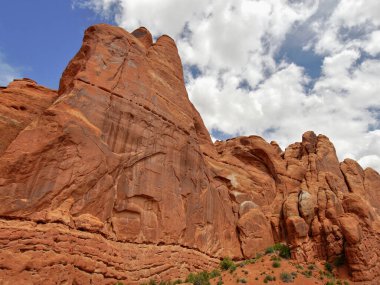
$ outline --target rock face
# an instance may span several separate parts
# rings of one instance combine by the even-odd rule
[[[10,83],[8,87],[0,87],[0,156],[4,152],[12,141],[16,138],[19,133],[46,109],[50,106],[57,97],[57,92],[38,85],[35,81],[25,78],[21,80],[16,80]]]
[[[184,84],[181,63],[174,40],[164,35],[154,43],[148,30],[141,27],[131,34],[119,28],[101,24],[87,28],[81,48],[63,73],[58,92],[48,90],[27,79],[13,82],[6,88],[0,89],[0,206],[0,281],[27,284],[113,284],[120,281],[130,284],[139,284],[153,278],[160,280],[184,277],[188,272],[215,267],[220,257],[249,258],[277,241],[287,242],[291,246],[293,258],[303,262],[319,258],[331,261],[344,254],[354,280],[378,284],[380,269],[380,219],[380,175],[372,169],[363,170],[356,162],[349,160],[339,163],[333,146],[327,137],[308,132],[303,135],[302,142],[291,145],[283,152],[275,142],[268,143],[258,136],[241,137],[213,144],[200,116],[188,98]]]

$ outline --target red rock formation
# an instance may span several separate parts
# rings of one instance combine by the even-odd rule
[[[150,32],[141,27],[131,34],[120,28],[97,24],[86,31],[82,47],[63,73],[58,94],[28,81],[17,81],[1,91],[0,99],[4,106],[0,110],[0,132],[5,135],[0,144],[0,280],[25,284],[48,284],[57,283],[78,284],[112,284],[119,280],[129,284],[138,284],[153,278],[160,280],[183,277],[190,271],[215,267],[220,257],[249,258],[277,241],[285,241],[291,245],[293,257],[298,260],[328,259],[332,261],[344,252],[354,280],[379,281],[379,197],[380,175],[372,169],[363,170],[355,161],[347,160],[340,164],[330,141],[324,136],[308,132],[303,135],[302,142],[293,144],[283,152],[275,142],[268,143],[258,136],[241,137],[213,144],[200,116],[189,100],[185,89],[181,63],[174,41],[166,36],[159,37],[154,44]],[[9,111],[12,106],[25,106],[26,110]]]
[[[380,221],[377,211],[379,211],[379,190],[380,177],[377,172],[369,168],[364,171],[354,160],[346,160],[340,164],[332,143],[323,135],[316,136],[312,131],[303,134],[302,143],[291,144],[282,154],[275,143],[270,144],[255,136],[238,138],[216,143],[219,157],[208,157],[209,163],[216,174],[215,178],[225,182],[229,189],[234,203],[233,208],[235,213],[248,202],[259,206],[271,224],[274,241],[285,241],[292,247],[292,256],[299,261],[312,261],[316,259],[325,259],[332,262],[344,254],[354,281],[369,281],[365,284],[378,284],[380,268],[379,262],[380,250]],[[243,246],[259,236],[265,236],[257,227],[245,228],[241,235],[243,256],[252,257],[254,252],[264,249],[267,245],[254,241],[249,249]],[[266,233],[266,240],[271,241],[270,233]],[[246,236],[252,236],[249,241],[245,241]],[[246,223],[246,213],[242,219]],[[238,228],[241,228],[239,219]],[[251,231],[250,235],[245,232]]]
[[[21,80],[15,80],[6,87],[0,88],[0,155],[3,153],[8,146],[17,136],[20,131],[21,131],[42,113],[46,109],[50,106],[57,96],[56,92],[39,85],[32,80],[25,78]]]
[[[105,25],[89,27],[85,34],[83,46],[64,71],[60,84],[59,97],[42,115],[21,132],[0,158],[0,215],[8,219],[29,221],[29,227],[41,222],[50,224],[51,231],[91,232],[97,240],[105,244],[109,241],[130,245],[136,253],[141,244],[156,246],[156,252],[164,249],[163,245],[176,246],[185,252],[176,255],[195,253],[187,258],[183,271],[188,271],[196,265],[190,260],[197,259],[200,251],[208,258],[198,262],[214,264],[213,257],[224,256],[242,257],[236,229],[236,219],[233,214],[227,187],[214,183],[200,148],[203,144],[212,149],[212,143],[200,117],[188,99],[184,85],[181,63],[174,41],[166,36],[160,37],[155,44],[148,40],[152,38],[146,30],[140,29],[131,34],[122,29]],[[171,260],[161,260],[169,267],[161,271],[154,269],[159,265],[152,263],[148,271],[141,262],[141,269],[131,272],[126,282],[140,282],[158,272],[161,276],[178,274],[174,265],[185,258],[173,256]],[[114,273],[101,272],[102,278],[111,282],[128,277],[125,271],[133,261],[125,255],[125,262],[116,268]],[[79,276],[91,272],[80,265],[87,263],[84,253],[73,261],[65,263],[62,268],[72,268]],[[32,239],[52,239],[50,230]],[[46,265],[33,269],[37,272],[46,270]],[[108,262],[105,256],[101,262],[105,268]],[[65,254],[69,254],[70,247],[64,247]],[[54,250],[48,246],[46,250]]]

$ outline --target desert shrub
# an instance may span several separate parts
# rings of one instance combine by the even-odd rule
[[[273,252],[275,251],[273,247],[268,247],[267,249],[266,247],[265,254],[275,253]]]
[[[238,267],[234,264],[229,268],[229,272],[231,273],[234,272],[237,268]]]
[[[271,247],[266,248],[265,253],[266,254],[275,253],[273,252],[278,252],[279,256],[283,257],[284,258],[289,259],[291,256],[290,248],[287,245],[279,243],[277,243]],[[259,258],[262,256],[257,257],[255,258]]]
[[[315,268],[315,264],[309,264],[307,268],[310,270],[314,270]]]
[[[124,285],[124,283],[122,282],[119,282],[115,283],[115,285]]]
[[[295,267],[296,269],[303,270],[304,269],[303,266],[302,266],[298,264],[296,264]]]
[[[156,285],[157,284],[155,280],[151,279],[148,284],[149,285]]]
[[[344,281],[344,285],[349,285],[349,282],[348,281]]]
[[[309,278],[312,276],[312,271],[310,270],[306,270],[301,273],[306,277]]]
[[[328,278],[329,279],[333,279],[334,277],[334,275],[330,272],[324,272],[324,276]]]
[[[281,266],[280,262],[276,261],[275,260],[272,264],[272,267],[277,268],[279,268]]]
[[[173,284],[174,285],[180,284],[183,283],[181,279],[178,279],[174,281]]]
[[[266,283],[268,283],[270,281],[275,281],[275,277],[270,275],[266,275],[266,277],[265,277],[263,282]]]
[[[286,272],[284,272],[280,274],[280,279],[285,283],[289,283],[293,282],[294,278],[292,275]]]
[[[333,268],[332,264],[328,262],[326,262],[324,266],[325,266],[325,268],[328,272],[332,272]]]
[[[256,262],[256,259],[254,258],[250,259],[247,259],[243,261],[238,265],[242,267],[243,267],[248,264],[252,264]]]
[[[247,283],[247,280],[245,278],[241,278],[241,280],[240,278],[238,282],[241,283],[245,283],[243,284]]]
[[[209,278],[210,280],[210,274],[206,271],[201,272],[196,274],[192,273],[191,272],[188,276],[186,280],[186,282],[191,283],[195,285],[210,285]]]
[[[224,284],[221,278],[220,278],[217,283],[217,285],[223,285]]]
[[[209,277],[211,279],[217,277],[221,275],[220,271],[216,269],[214,269],[214,270],[210,272]]]
[[[286,259],[289,259],[291,257],[291,253],[290,249],[287,245],[279,243],[278,243],[273,246],[273,247],[275,251],[278,251],[279,255],[280,256]]]
[[[336,284],[332,281],[327,281],[325,285],[334,285]]]
[[[228,258],[223,258],[223,259],[220,263],[220,268],[223,270],[227,270],[234,266],[235,266],[235,270],[236,269],[236,265],[235,264],[231,259],[227,257]]]

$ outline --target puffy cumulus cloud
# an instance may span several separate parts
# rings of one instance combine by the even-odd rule
[[[80,0],[81,4],[106,15],[113,14],[117,23],[128,30],[133,30],[139,26],[146,26],[156,37],[166,32],[176,40],[185,69],[185,78],[190,98],[200,112],[214,139],[227,136],[257,134],[269,140],[277,140],[282,147],[299,140],[302,133],[309,130],[328,135],[335,145],[340,159],[347,157],[356,158],[364,167],[371,166],[380,171],[380,86],[378,82],[380,75],[380,2],[376,0],[201,0],[188,1],[168,0],[157,1],[138,0]],[[308,64],[310,55],[318,59],[320,64]],[[292,52],[303,59],[302,63],[289,56]]]
[[[318,18],[312,25],[317,36],[316,38],[315,51],[319,53],[328,54],[339,52],[348,48],[358,48],[374,55],[378,54],[380,51],[378,47],[375,47],[375,41],[379,39],[380,23],[380,2],[375,0],[363,1],[365,0],[340,0],[331,15],[327,20],[321,21]]]
[[[0,51],[0,86],[5,86],[14,79],[20,77],[18,70],[7,63],[3,54]]]

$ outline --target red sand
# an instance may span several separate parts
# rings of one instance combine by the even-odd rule
[[[342,267],[338,270],[340,278],[333,277],[330,279],[323,274],[321,276],[320,272],[325,272],[324,265],[318,261],[314,265],[315,268],[311,270],[308,267],[312,263],[306,264],[296,264],[291,260],[280,259],[280,268],[275,268],[272,266],[273,262],[271,258],[274,254],[264,256],[254,263],[245,265],[242,267],[239,266],[234,272],[224,271],[222,273],[222,280],[224,285],[241,284],[264,284],[264,280],[267,275],[273,276],[277,279],[274,281],[269,281],[265,284],[285,284],[306,285],[318,284],[325,285],[327,281],[341,280],[342,285],[347,280],[348,284],[356,284],[348,280],[347,268]],[[285,272],[290,274],[294,271],[296,275],[293,282],[287,283],[281,281],[280,275]],[[211,280],[211,285],[216,285],[220,277],[218,277]],[[308,271],[312,271],[312,276],[306,277],[302,272]],[[298,267],[302,265],[302,268]],[[334,273],[338,273],[335,270]],[[245,279],[246,283],[243,283]]]

